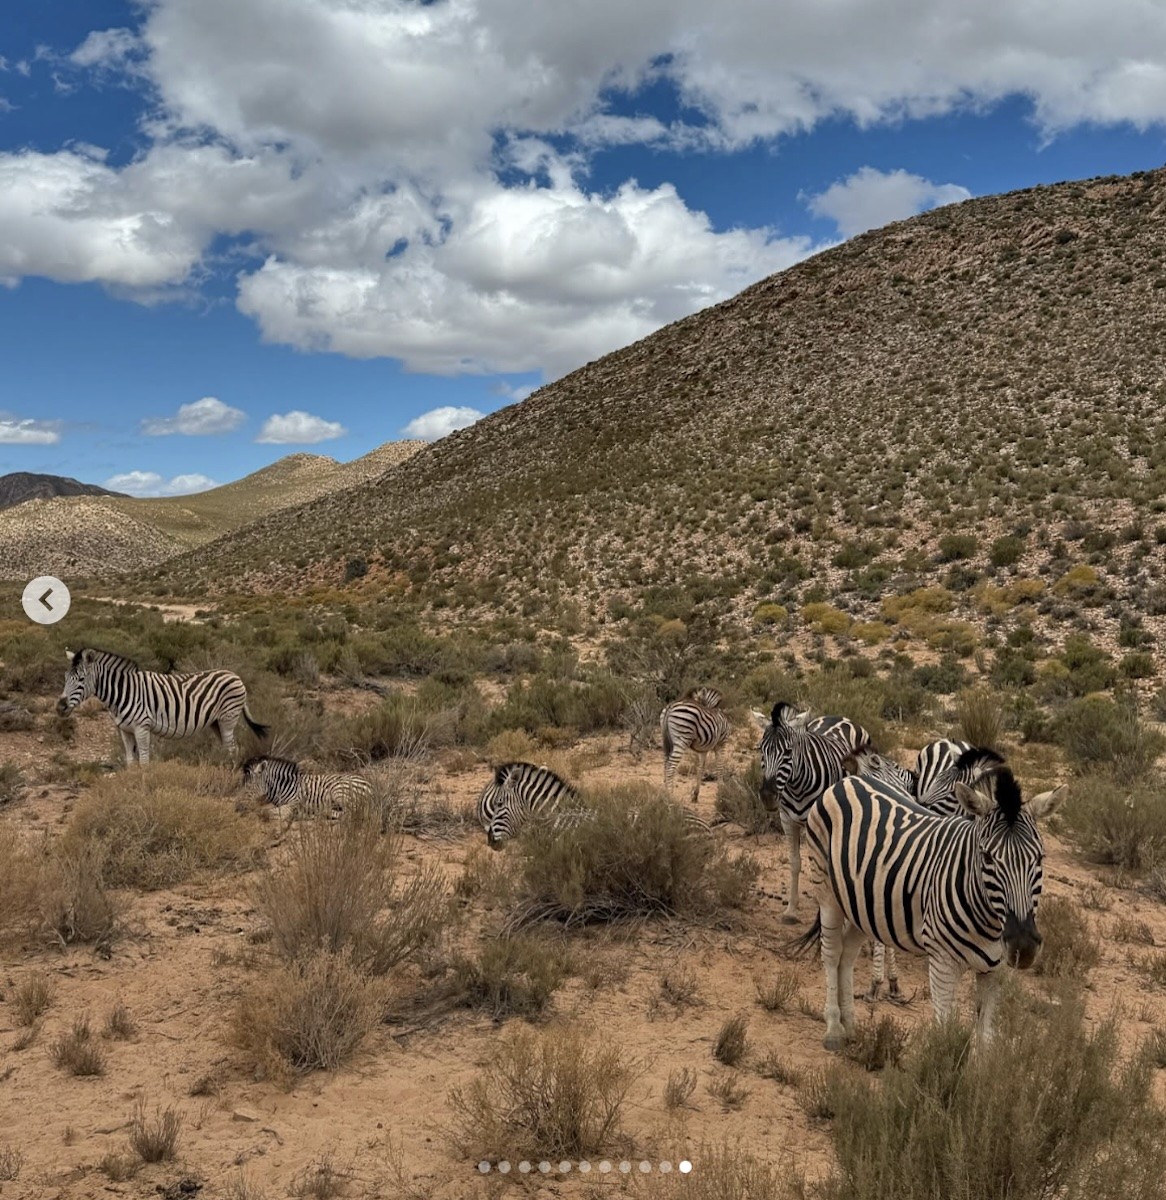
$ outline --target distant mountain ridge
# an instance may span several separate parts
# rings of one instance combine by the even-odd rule
[[[161,498],[133,498],[94,487],[84,493],[51,493],[0,507],[0,578],[16,579],[48,573],[67,579],[105,579],[156,565],[173,556],[229,534],[248,523],[317,498],[379,478],[428,445],[419,441],[388,442],[345,464],[327,456],[293,453],[239,480],[193,495]],[[73,480],[61,480],[82,489],[88,486]]]
[[[73,478],[49,474],[26,472],[13,472],[0,476],[0,510],[14,507],[32,500],[45,500],[60,497],[95,496],[124,497],[124,493],[109,490],[97,485],[83,483]]]

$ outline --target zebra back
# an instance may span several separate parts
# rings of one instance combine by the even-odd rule
[[[714,688],[700,688],[681,699],[668,704],[661,713],[661,727],[665,762],[689,749],[704,753],[717,749],[727,741],[731,728],[728,719],[720,708],[721,696]],[[712,696],[712,702],[705,701],[704,696]]]

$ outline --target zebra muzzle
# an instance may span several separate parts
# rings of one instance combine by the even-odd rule
[[[1010,912],[1006,918],[1002,935],[1006,953],[1006,959],[1010,966],[1020,970],[1027,970],[1033,965],[1040,950],[1043,940],[1037,929],[1034,916],[1030,914],[1023,923]]]
[[[57,700],[56,709],[58,716],[64,716],[68,714],[69,710],[69,702],[64,698],[62,697]]]

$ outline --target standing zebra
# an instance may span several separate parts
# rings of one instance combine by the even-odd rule
[[[552,821],[556,830],[572,828],[587,820],[593,819],[594,813],[583,805],[580,793],[548,768],[524,762],[512,762],[497,766],[493,778],[482,791],[477,802],[477,816],[487,835],[488,846],[496,850],[518,834],[533,817],[546,817]],[[686,808],[684,818],[687,827],[707,832],[711,827]],[[632,822],[637,819],[638,810],[632,810]]]
[[[844,765],[847,772],[877,781],[901,792],[904,798],[913,800],[938,816],[962,812],[955,791],[955,782],[971,783],[974,777],[977,760],[967,760],[973,764],[964,768],[962,776],[958,766],[961,756],[973,748],[969,743],[941,738],[926,745],[918,753],[916,770],[911,770],[890,759],[865,750]],[[895,949],[875,942],[872,959],[872,982],[865,998],[877,1001],[885,978],[891,999],[900,996]]]
[[[796,920],[799,898],[801,832],[810,807],[823,791],[842,777],[844,760],[870,746],[865,730],[843,718],[817,718],[818,729],[812,729],[808,712],[798,713],[789,703],[777,702],[768,722],[761,713],[753,714],[763,731],[760,747],[762,775],[760,798],[769,811],[778,810],[782,828],[787,840],[790,876],[789,894],[783,919],[789,924]],[[850,744],[860,738],[859,745]]]
[[[343,812],[346,805],[358,800],[371,800],[372,789],[367,779],[355,774],[313,774],[302,772],[297,762],[281,757],[263,755],[250,758],[241,767],[244,783],[278,809],[285,809],[289,820],[300,810],[310,810],[316,815],[324,814],[334,816]]]
[[[208,727],[215,731],[232,758],[237,752],[235,729],[241,715],[258,738],[266,737],[269,728],[254,721],[248,710],[246,688],[239,676],[225,669],[183,674],[142,670],[132,660],[112,652],[86,648],[74,653],[66,651],[69,667],[56,711],[63,717],[88,697],[96,696],[112,715],[123,743],[127,766],[137,757],[142,764],[149,762],[151,733],[167,738],[186,737]]]
[[[723,698],[720,692],[710,687],[701,687],[690,692],[684,697],[667,705],[662,711],[660,719],[662,734],[664,762],[664,781],[666,790],[671,791],[675,771],[686,750],[695,751],[698,760],[692,799],[694,804],[698,801],[706,757],[710,751],[714,753],[714,762],[719,773],[722,752],[730,732],[730,723],[721,708]]]
[[[974,782],[953,785],[961,814],[944,816],[929,813],[894,789],[862,777],[848,776],[832,786],[811,806],[805,825],[813,861],[818,874],[819,917],[798,945],[808,947],[819,935],[826,978],[826,1048],[835,1051],[854,1030],[853,968],[860,946],[868,937],[928,959],[930,991],[935,1018],[943,1020],[953,1007],[956,985],[966,968],[977,973],[978,1036],[990,1038],[1003,962],[1024,970],[1033,964],[1041,944],[1035,917],[1042,886],[1043,845],[1035,821],[1055,810],[1064,797],[1064,786],[1025,803],[1010,769],[991,751],[971,749],[957,761],[961,774],[971,773]]]

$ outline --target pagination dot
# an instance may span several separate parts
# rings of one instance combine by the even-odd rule
[[[682,1160],[679,1164],[679,1172],[686,1174],[692,1172],[692,1163],[688,1160]]]

